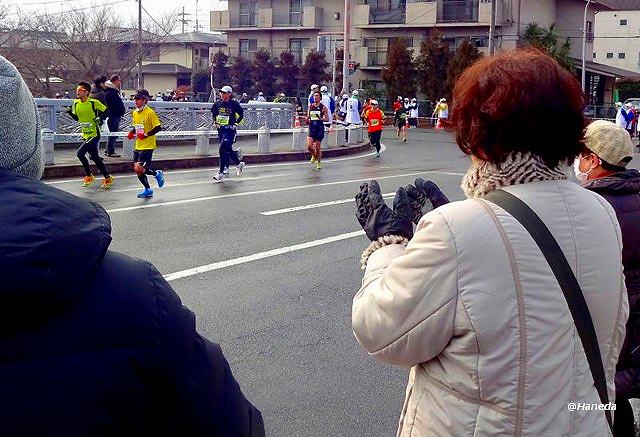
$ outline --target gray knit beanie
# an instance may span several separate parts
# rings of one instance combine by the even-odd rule
[[[17,69],[7,60],[0,55],[0,168],[10,169],[30,178],[38,179],[42,176],[44,168],[44,151],[42,146],[40,121],[32,95]]]

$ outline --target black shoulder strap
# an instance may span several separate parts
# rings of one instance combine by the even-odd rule
[[[563,292],[581,340],[600,400],[602,404],[609,404],[606,379],[601,355],[594,326],[590,313],[579,284],[566,258],[557,242],[547,227],[535,212],[525,203],[517,197],[503,190],[493,190],[483,198],[501,207],[521,223],[534,239],[552,270]],[[612,420],[610,410],[604,410],[610,428],[612,429]]]

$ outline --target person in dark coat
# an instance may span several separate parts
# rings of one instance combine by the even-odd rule
[[[633,144],[627,132],[622,128],[608,121],[598,120],[588,126],[585,133],[585,149],[574,165],[575,172],[583,187],[601,195],[611,204],[614,209],[621,228],[623,243],[622,259],[630,311],[626,335],[617,366],[615,379],[616,389],[616,409],[614,418],[614,436],[635,436],[633,412],[628,399],[640,397],[640,202],[640,171],[625,168],[633,156]]]
[[[108,106],[106,98],[106,87],[107,77],[103,75],[95,78],[93,84],[89,97],[93,98],[98,100],[106,106]]]
[[[0,273],[2,280],[0,293],[0,435],[136,436],[263,436],[264,428],[260,412],[244,397],[219,346],[201,337],[195,330],[195,315],[184,307],[170,286],[150,263],[110,251],[111,233],[110,217],[101,206],[39,182],[44,167],[39,122],[31,93],[13,65],[0,55],[0,230]]]
[[[107,109],[107,125],[111,133],[118,132],[119,130],[121,120],[125,113],[125,107],[120,95],[121,83],[121,78],[117,75],[113,75],[110,80],[105,83],[105,97]],[[115,152],[115,147],[116,137],[110,136],[108,139],[105,155],[109,157],[120,157],[121,155]]]

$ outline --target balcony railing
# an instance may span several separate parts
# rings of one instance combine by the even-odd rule
[[[382,66],[386,65],[387,61],[387,52],[369,52],[367,55],[367,61],[366,65],[370,67],[378,66]]]
[[[449,1],[445,0],[442,4],[442,8],[438,18],[440,22],[477,22],[479,14],[479,0]]]
[[[386,9],[377,9],[371,8],[369,12],[369,24],[400,24],[406,22],[406,9],[403,8],[401,9],[390,10]]]

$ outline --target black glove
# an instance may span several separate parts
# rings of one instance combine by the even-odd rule
[[[412,217],[412,221],[417,224],[423,214],[423,208],[427,201],[429,201],[434,209],[442,205],[449,203],[449,200],[435,183],[429,180],[419,178],[415,180],[415,185],[409,185],[405,188],[408,196],[409,197],[413,215]]]
[[[393,205],[393,210],[388,207],[385,203],[380,190],[379,184],[375,180],[360,186],[360,192],[356,197],[357,212],[356,215],[359,222],[369,239],[373,241],[382,236],[389,235],[399,235],[411,239],[413,235],[413,227],[412,220],[413,213],[408,196],[404,188],[399,188],[396,194]]]

